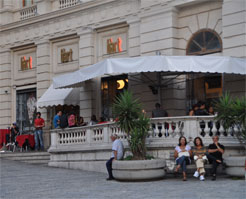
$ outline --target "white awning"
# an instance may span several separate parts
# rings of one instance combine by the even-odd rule
[[[41,108],[54,106],[61,105],[79,105],[79,100],[80,92],[78,88],[67,88],[57,89],[53,88],[53,84],[51,84],[51,85],[48,89],[41,97],[38,101],[37,104],[38,107]]]
[[[80,87],[82,82],[96,77],[101,76],[108,74],[112,75],[126,73],[149,72],[170,72],[189,73],[193,72],[200,73],[218,73],[237,74],[246,75],[246,59],[242,58],[236,58],[221,56],[143,56],[145,57],[121,58],[112,58],[99,62],[95,64],[81,69],[77,71],[56,77],[53,78],[54,88],[59,88]]]

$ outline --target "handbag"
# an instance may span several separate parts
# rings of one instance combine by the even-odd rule
[[[183,157],[181,156],[190,157],[190,155],[188,151],[184,151],[186,152],[180,152],[178,153],[178,157]]]

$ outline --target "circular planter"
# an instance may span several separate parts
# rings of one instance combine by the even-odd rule
[[[225,158],[225,162],[227,167],[226,170],[226,174],[231,175],[229,176],[244,177],[245,175],[245,164],[246,156],[235,156],[233,157],[227,157]]]
[[[139,160],[119,161],[115,160],[112,165],[113,171],[113,175],[116,180],[125,181],[133,181],[150,180],[159,179],[164,177],[165,173],[164,168],[166,164],[164,159],[154,159],[152,160]]]

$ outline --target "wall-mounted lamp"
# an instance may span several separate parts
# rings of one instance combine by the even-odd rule
[[[5,90],[5,94],[8,94],[8,90]]]

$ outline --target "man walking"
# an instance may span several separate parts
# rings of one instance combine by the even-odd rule
[[[37,112],[36,117],[37,117],[34,122],[35,130],[35,149],[36,151],[40,149],[43,150],[44,150],[43,137],[43,133],[42,129],[45,125],[44,119],[42,118],[41,117],[41,113],[39,112]]]
[[[124,154],[124,150],[123,143],[118,139],[116,134],[115,134],[110,137],[113,143],[112,146],[112,153],[111,157],[106,163],[106,165],[109,177],[108,176],[107,180],[113,180],[114,178],[112,172],[112,164],[113,160],[119,160],[123,158]]]
[[[213,136],[213,144],[210,144],[208,148],[208,152],[207,157],[209,161],[213,166],[212,167],[212,179],[213,181],[216,180],[216,173],[218,165],[222,163],[223,161],[222,157],[223,153],[224,153],[225,147],[218,142],[219,141],[219,137],[217,136]]]

